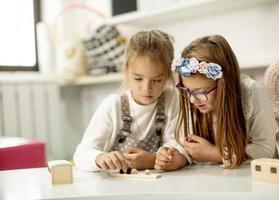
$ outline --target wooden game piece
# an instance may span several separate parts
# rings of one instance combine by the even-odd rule
[[[261,159],[256,159],[251,162],[251,175],[252,179],[256,181],[260,181],[272,183],[279,184],[279,159],[273,159],[263,158],[259,158]]]
[[[131,171],[131,174],[137,174],[137,169],[133,168]]]
[[[73,178],[72,165],[69,161],[63,160],[56,160],[48,162],[48,170],[50,171],[52,179],[52,184],[66,184],[73,183]]]
[[[152,172],[148,169],[147,169],[144,171],[145,175],[150,175],[151,173]]]
[[[117,172],[113,172],[108,174],[113,177],[129,178],[136,178],[151,179],[156,179],[161,177],[161,174],[154,174],[156,173],[147,175],[145,173],[129,174],[121,174]]]
[[[126,174],[131,174],[131,168],[128,168],[126,172]]]

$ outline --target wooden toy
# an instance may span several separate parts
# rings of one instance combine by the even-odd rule
[[[151,173],[152,172],[148,169],[147,169],[144,171],[145,175],[150,175]]]
[[[131,171],[131,174],[137,174],[138,170],[137,172],[137,169],[133,168]]]
[[[48,162],[48,170],[50,171],[52,179],[52,184],[68,184],[73,182],[73,178],[72,165],[69,161],[63,160],[56,160]]]
[[[253,180],[258,181],[268,182],[270,183],[279,184],[279,159],[274,159],[262,158],[260,159],[256,159],[251,162],[251,176]]]
[[[150,169],[149,171],[148,169],[144,171],[139,171],[136,169],[134,169],[130,170],[132,169],[128,170],[130,171],[126,170],[130,173],[124,173],[123,170],[121,170],[118,172],[112,172],[108,174],[113,177],[131,178],[137,178],[152,179],[156,179],[161,177],[161,174],[155,173],[151,173]],[[148,172],[146,171],[148,170]]]

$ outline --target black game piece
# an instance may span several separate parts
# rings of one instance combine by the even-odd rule
[[[128,168],[126,172],[126,174],[131,174],[131,168]]]

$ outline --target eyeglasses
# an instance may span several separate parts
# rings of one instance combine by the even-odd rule
[[[207,95],[211,92],[217,88],[217,86],[215,86],[212,88],[206,91],[200,92],[191,91],[187,88],[182,85],[184,84],[178,83],[177,82],[176,87],[182,94],[184,98],[190,99],[192,95],[193,96],[196,97],[194,98],[204,103],[206,103],[208,101],[208,97]]]

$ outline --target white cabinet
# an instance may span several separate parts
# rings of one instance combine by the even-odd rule
[[[169,23],[181,21],[192,20],[198,17],[205,17],[208,15],[216,13],[224,12],[250,7],[257,5],[262,5],[268,3],[276,1],[274,0],[244,0],[246,1],[238,0],[231,1],[223,0],[179,0],[181,1],[175,0],[170,1],[170,0],[160,5],[156,6],[157,1],[149,1],[150,6],[151,8],[153,4],[153,9],[150,8],[140,9],[137,11],[112,17],[108,23],[117,25],[122,24],[136,26],[134,25],[149,27],[155,27],[159,25],[165,25]],[[138,1],[141,2],[141,0]]]
[[[160,29],[169,33],[175,38],[174,47],[175,45],[175,54],[178,55],[188,43],[199,37],[211,34],[221,34],[226,38],[232,47],[242,68],[249,68],[266,67],[273,61],[279,58],[278,54],[279,50],[279,26],[274,26],[279,23],[279,4],[278,0],[235,0],[231,1],[227,0],[156,0],[152,1],[146,0],[138,0],[138,11],[128,13],[112,17],[108,20],[108,23],[116,25],[123,34],[128,38],[137,31],[149,29]],[[108,82],[118,82],[122,79],[120,74],[114,74],[98,77],[82,77],[70,82],[61,82],[61,86],[70,85],[81,85],[96,84]],[[93,7],[95,7],[106,13],[111,12],[109,11],[111,0],[106,0],[101,3],[94,0],[87,0],[86,3]]]
[[[136,12],[132,12],[114,17],[109,20],[109,24],[117,25],[128,37],[137,31],[145,29],[160,29],[169,33],[175,38],[175,42],[176,56],[180,53],[186,45],[198,37],[213,34],[221,34],[226,38],[232,47],[238,59],[241,68],[249,68],[266,67],[273,61],[279,58],[278,54],[279,50],[279,26],[274,25],[279,23],[279,2],[276,0],[236,0],[232,1],[222,0],[206,0],[186,1],[179,1],[166,7],[154,6],[154,10],[141,10]]]

